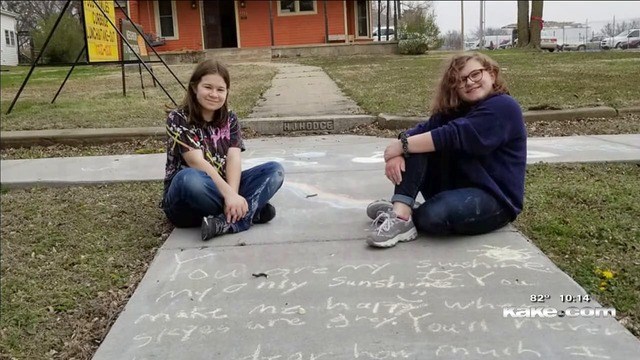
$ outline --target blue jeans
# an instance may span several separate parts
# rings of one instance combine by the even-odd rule
[[[391,201],[403,203],[413,208],[418,191],[422,193],[426,202],[413,211],[412,219],[417,229],[422,232],[434,235],[448,235],[452,234],[469,235],[483,234],[504,226],[512,220],[512,214],[489,193],[479,188],[469,187],[450,188],[454,180],[446,174],[447,170],[443,168],[440,174],[427,174],[427,162],[430,157],[426,154],[413,154],[406,159],[402,182],[396,186]],[[466,181],[457,181],[464,184]]]
[[[163,203],[163,209],[169,220],[177,227],[191,227],[200,226],[203,217],[211,215],[217,216],[224,213],[224,198],[211,178],[205,172],[191,168],[186,168],[179,171],[173,178],[165,195]],[[282,186],[284,179],[284,169],[278,162],[268,162],[267,163],[242,171],[238,194],[246,199],[249,209],[244,218],[231,225],[231,232],[240,232],[246,230],[251,226],[254,215],[260,211]]]

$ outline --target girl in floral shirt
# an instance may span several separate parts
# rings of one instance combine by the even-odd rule
[[[172,111],[167,118],[167,158],[164,193],[162,207],[169,220],[177,227],[188,227],[201,226],[202,240],[208,240],[219,235],[247,230],[253,223],[266,223],[275,217],[275,208],[268,202],[283,184],[284,170],[279,163],[269,162],[244,171],[241,170],[241,151],[245,150],[239,123],[236,115],[228,110],[227,103],[230,84],[229,72],[223,65],[208,59],[197,66],[190,79],[187,93],[180,107]]]

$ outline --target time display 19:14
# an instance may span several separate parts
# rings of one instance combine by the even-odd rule
[[[559,296],[562,303],[582,303],[589,302],[592,300],[591,299],[590,295],[586,294],[582,295],[576,295],[564,294]]]

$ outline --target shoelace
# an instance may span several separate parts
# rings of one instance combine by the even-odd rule
[[[390,213],[384,212],[378,215],[372,222],[372,226],[375,226],[378,222],[382,221],[383,222],[379,224],[376,229],[378,235],[379,235],[384,231],[389,231],[391,227],[394,223],[398,221],[398,217],[392,216]]]

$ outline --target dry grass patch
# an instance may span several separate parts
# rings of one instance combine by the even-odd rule
[[[1,199],[2,227],[2,254],[1,261],[2,273],[0,358],[34,359],[57,358],[90,358],[146,270],[156,251],[168,235],[170,228],[158,206],[162,191],[162,183],[131,183],[102,186],[59,188],[39,188],[3,191]]]
[[[627,106],[640,105],[640,99],[637,95],[637,85],[640,81],[638,67],[640,52],[563,52],[559,53],[537,52],[525,52],[516,50],[487,51],[501,66],[512,94],[520,103],[524,109],[564,109],[604,105],[618,108]],[[358,56],[334,58],[313,58],[289,60],[322,67],[347,95],[351,97],[367,112],[373,114],[384,113],[409,116],[426,115],[429,104],[434,94],[435,85],[441,73],[441,64],[450,54],[434,53],[420,56]]]
[[[74,72],[54,104],[49,104],[66,74],[66,69],[43,69],[37,68],[34,72],[35,76],[27,85],[11,114],[4,115],[19,88],[20,84],[28,69],[21,68],[0,74],[2,82],[1,107],[3,117],[0,125],[1,131],[76,128],[135,127],[164,126],[165,110],[173,107],[173,103],[165,94],[159,85],[154,87],[152,77],[143,69],[144,98],[137,67],[128,67],[126,78],[126,98],[122,94],[121,68],[114,66],[87,66],[79,73]],[[230,108],[243,117],[248,115],[260,96],[269,86],[277,70],[269,66],[249,65],[230,65],[231,85],[229,100]],[[184,95],[184,90],[167,70],[155,64],[154,73],[174,100],[179,103]],[[172,70],[185,86],[195,65],[171,65]]]

